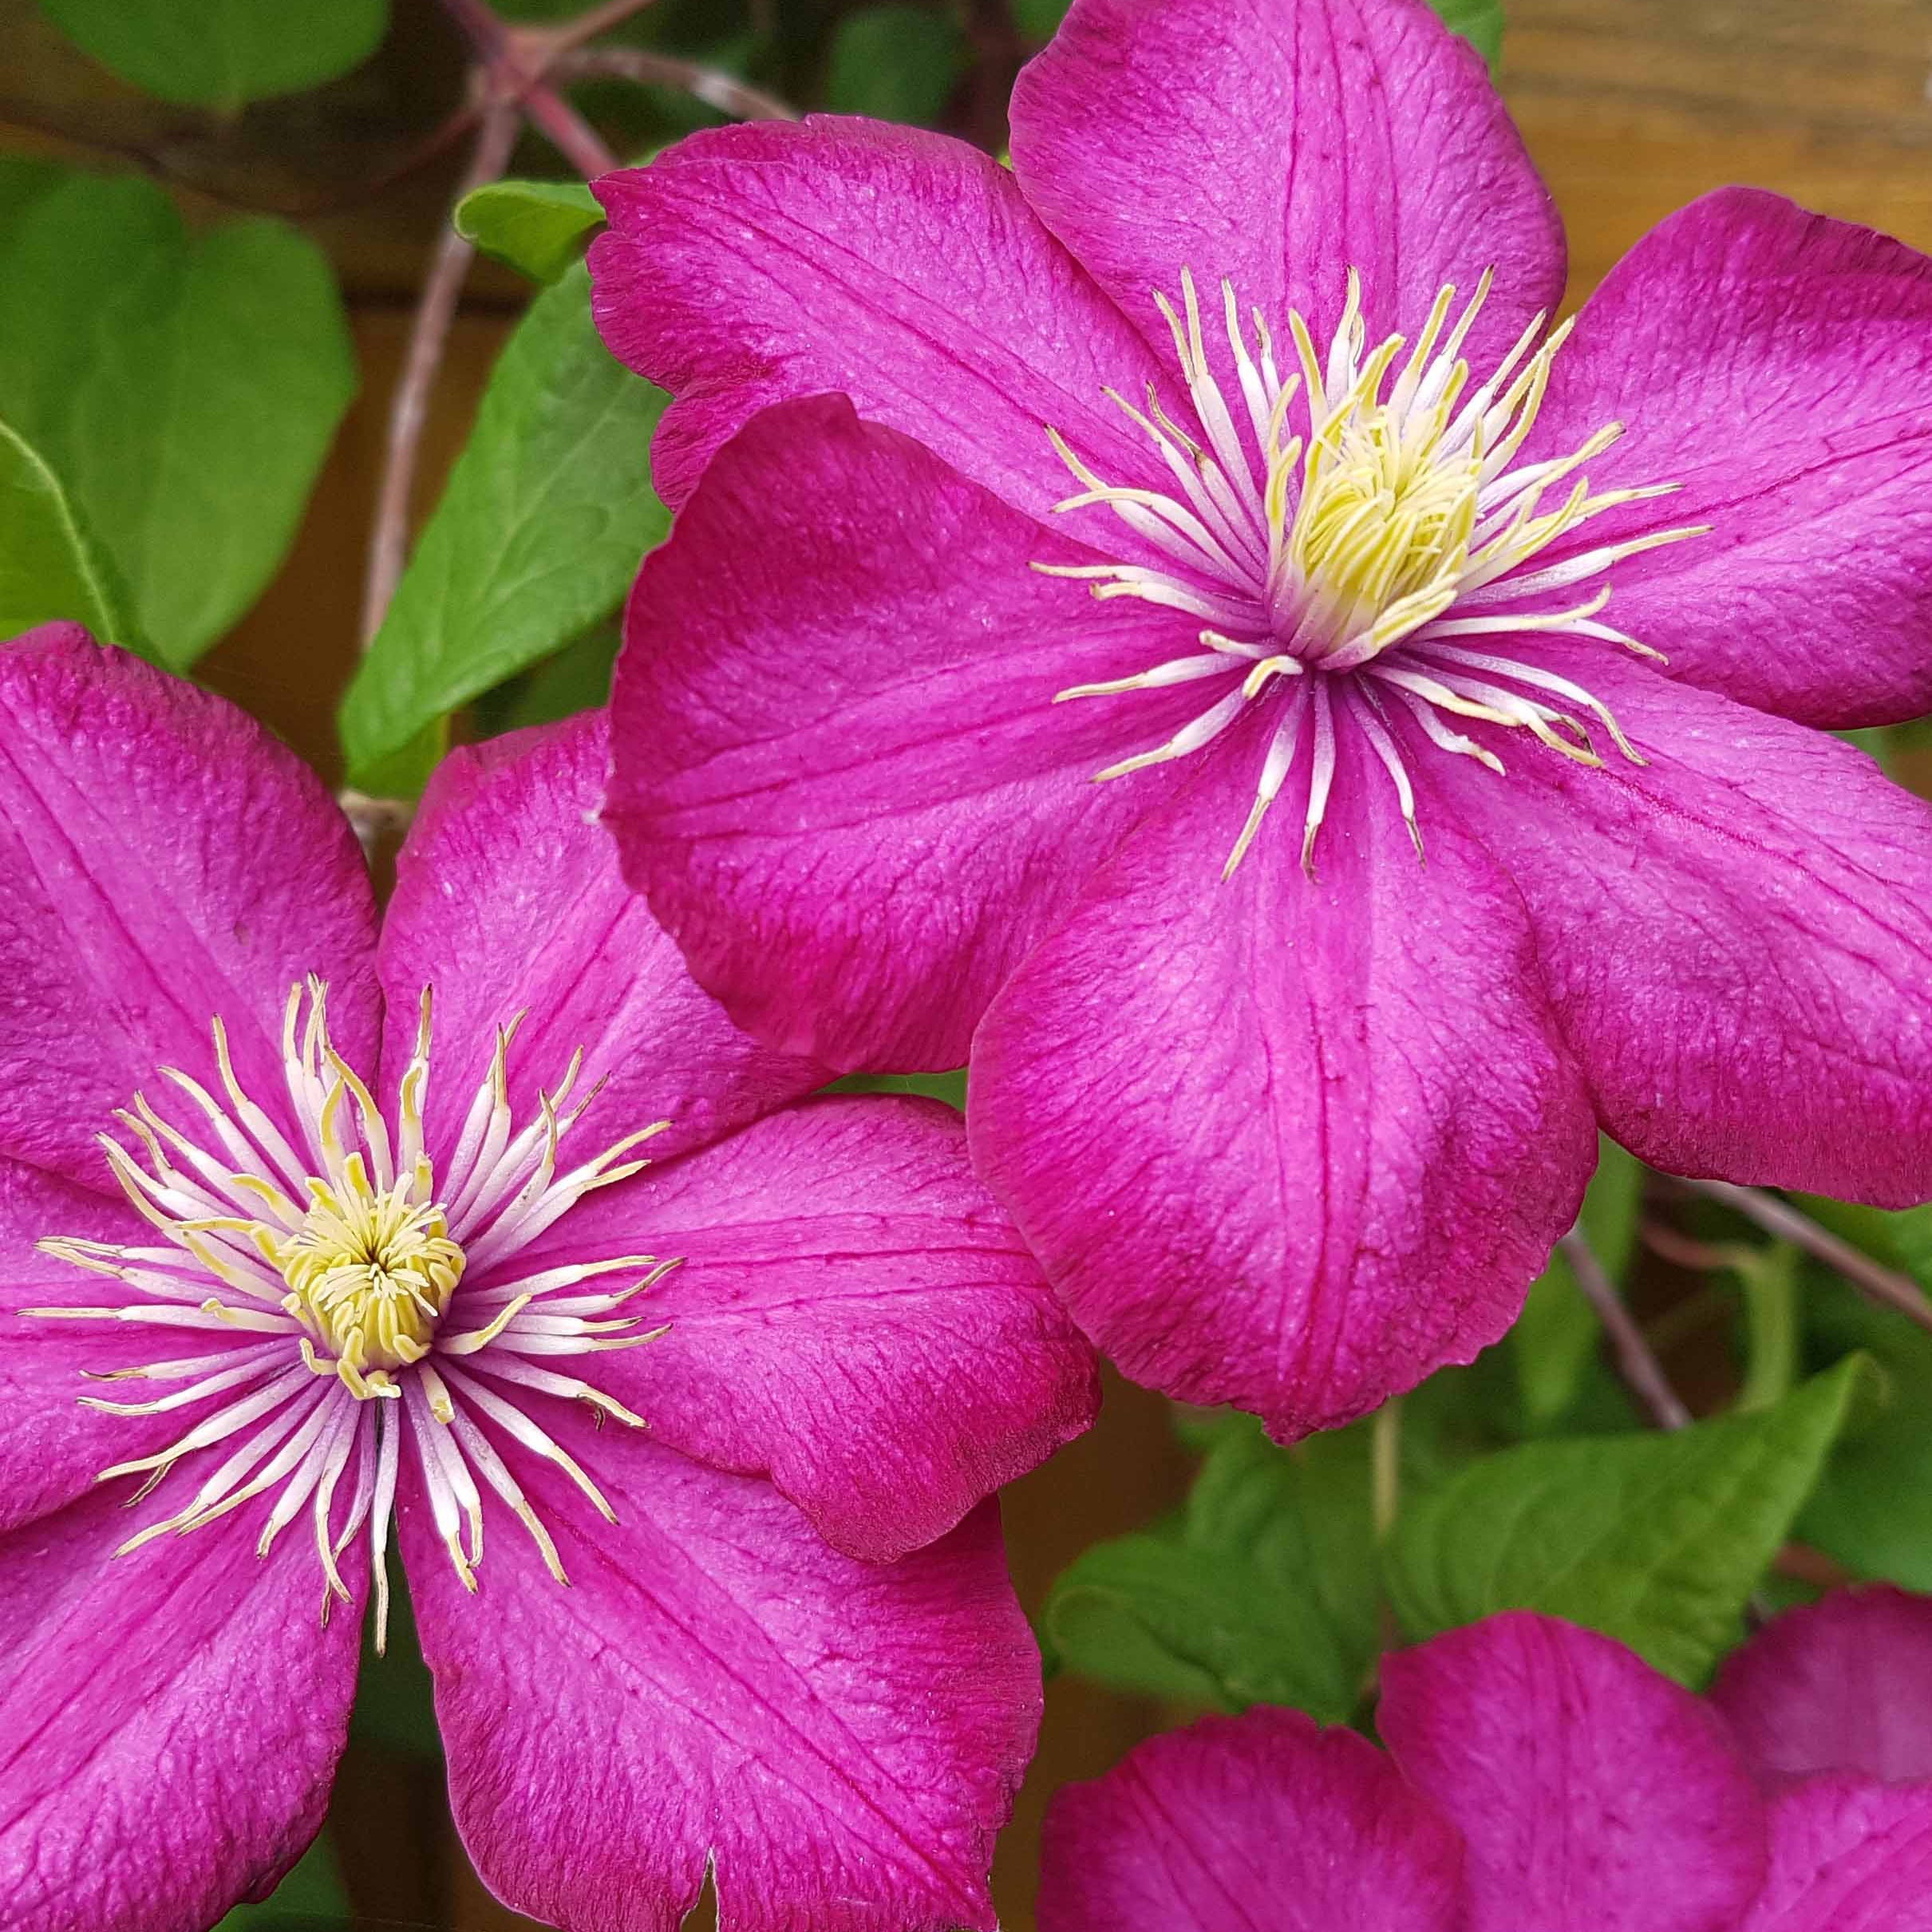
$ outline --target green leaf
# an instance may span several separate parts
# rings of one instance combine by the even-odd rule
[[[453,215],[456,230],[484,253],[510,266],[535,281],[547,284],[556,281],[581,254],[585,239],[604,221],[603,211],[588,185],[580,183],[515,180],[500,181],[475,189],[458,203]]]
[[[1085,1552],[1057,1580],[1041,1616],[1045,1640],[1065,1667],[1115,1687],[1237,1711],[1258,1701],[1297,1706],[1326,1721],[1345,1719],[1357,1704],[1377,1634],[1368,1433],[1359,1427],[1312,1439],[1289,1451],[1270,1443],[1258,1426],[1245,1416],[1217,1424],[1199,1477],[1179,1519],[1157,1530],[1099,1543]]]
[[[388,28],[388,0],[41,0],[49,18],[88,54],[125,82],[170,102],[234,111],[247,102],[314,88],[354,69],[375,51]]]
[[[1043,45],[1058,30],[1071,0],[1009,0],[1011,18],[1024,40],[1035,45]]]
[[[1515,1365],[1525,1423],[1535,1433],[1547,1429],[1574,1402],[1601,1341],[1601,1328],[1593,1310],[1577,1285],[1567,1259],[1558,1251],[1544,1274],[1532,1286],[1522,1314],[1511,1333],[1509,1347]],[[1607,1138],[1601,1143],[1599,1164],[1579,1215],[1583,1231],[1614,1281],[1621,1278],[1633,1252],[1645,1169],[1634,1158]]]
[[[348,1922],[353,1910],[326,1832],[317,1838],[265,1902],[237,1906],[218,1922],[214,1932],[297,1932],[310,1926],[333,1926]]]
[[[331,273],[322,255],[290,227],[267,219],[231,223],[190,238],[168,197],[145,180],[101,179],[0,160],[0,415],[41,456],[129,589],[136,624],[168,665],[186,666],[250,606],[282,558],[354,383],[354,354]]]
[[[1849,1421],[1797,1526],[1796,1535],[1863,1576],[1888,1580],[1917,1591],[1932,1591],[1932,1333],[1863,1300],[1841,1282],[1817,1275],[1806,1283],[1806,1337],[1812,1347],[1829,1356],[1859,1349],[1875,1357],[1883,1373],[1884,1401],[1861,1409]]]
[[[1504,22],[1503,0],[1430,0],[1430,4],[1452,30],[1460,34],[1476,47],[1493,72],[1500,61]]]
[[[1764,1245],[1740,1245],[1732,1250],[1734,1270],[1743,1288],[1744,1314],[1744,1373],[1734,1405],[1740,1412],[1767,1407],[1785,1398],[1797,1378],[1800,1333],[1799,1274],[1802,1257],[1792,1244],[1781,1241]]]
[[[554,722],[603,705],[609,701],[615,660],[622,643],[621,626],[613,618],[598,624],[553,655],[478,700],[475,717],[484,733],[491,736]]]
[[[848,1075],[831,1083],[823,1090],[828,1092],[877,1093],[908,1093],[938,1099],[963,1112],[966,1104],[967,1071],[964,1068],[940,1073],[906,1074],[887,1073]]]
[[[644,551],[662,539],[670,520],[649,484],[648,445],[666,398],[618,365],[604,348],[591,320],[588,272],[580,263],[537,297],[497,362],[470,437],[343,704],[341,724],[354,782],[364,787],[377,766],[451,712],[555,652],[616,609]]]
[[[966,64],[967,49],[964,34],[950,15],[911,4],[871,7],[847,14],[840,23],[831,48],[825,88],[826,103],[833,111],[916,124],[935,124],[942,116]]]
[[[50,621],[69,620],[83,624],[98,638],[145,652],[124,589],[109,559],[89,533],[77,509],[45,460],[8,425],[0,421],[0,639]]]
[[[1662,1671],[1694,1685],[1739,1635],[1743,1609],[1816,1482],[1867,1364],[1858,1357],[1809,1381],[1776,1406],[1694,1424],[1674,1433],[1535,1442],[1482,1460],[1404,1512],[1388,1549],[1388,1586],[1405,1630],[1417,1640],[1510,1608],[1529,1608],[1591,1626],[1626,1642]]]

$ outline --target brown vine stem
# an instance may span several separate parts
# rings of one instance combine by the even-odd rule
[[[730,74],[672,56],[629,47],[599,47],[560,57],[552,71],[571,77],[606,75],[644,85],[667,86],[688,94],[723,113],[741,121],[800,119],[800,111],[782,99],[740,81]]]
[[[605,3],[595,6],[551,30],[544,36],[545,42],[553,57],[567,53],[621,25],[653,3],[653,0],[605,0]]]
[[[404,567],[408,545],[410,505],[428,405],[474,249],[451,225],[446,225],[439,236],[417,306],[403,365],[391,402],[382,470],[365,580],[361,644],[365,651],[379,629]],[[508,101],[495,101],[484,109],[476,142],[458,192],[458,198],[500,176],[508,160],[520,126],[516,107]]]
[[[522,120],[537,126],[587,176],[607,172],[616,162],[599,137],[544,80],[552,49],[580,28],[599,33],[624,16],[618,6],[607,4],[567,25],[552,38],[520,37],[482,0],[442,0],[446,10],[469,40],[477,62],[473,85],[481,99],[479,133],[456,199],[500,177],[508,164]],[[411,500],[428,405],[475,249],[450,226],[439,238],[419,301],[403,367],[392,402],[365,587],[361,644],[365,651],[380,627],[406,562]]]
[[[492,97],[510,101],[587,178],[614,168],[617,160],[595,132],[547,82],[546,76],[556,35],[511,28],[482,0],[441,0],[444,10],[470,41]]]
[[[591,127],[562,97],[546,85],[537,84],[525,89],[520,101],[526,117],[587,179],[593,179],[618,167],[618,158]]]
[[[1885,1266],[1776,1195],[1764,1190],[1716,1180],[1687,1180],[1682,1184],[1729,1207],[1767,1232],[1789,1241],[1836,1271],[1867,1298],[1932,1331],[1932,1302],[1910,1278]]]
[[[1558,1244],[1579,1288],[1597,1314],[1608,1337],[1618,1373],[1634,1398],[1658,1428],[1679,1429],[1693,1420],[1692,1414],[1675,1392],[1644,1335],[1579,1225],[1562,1237]]]

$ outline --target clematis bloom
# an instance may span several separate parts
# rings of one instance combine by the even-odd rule
[[[1855,1772],[1891,1783],[1932,1782],[1932,1598],[1880,1584],[1835,1590],[1815,1603],[1786,1611],[1728,1659],[1711,1689],[1711,1700],[1725,1713],[1760,1776],[1774,1784],[1823,1773]]]
[[[1932,814],[1819,729],[1914,716],[1932,705],[1932,266],[1898,243],[1744,189],[1708,196],[1646,238],[1568,326],[1559,225],[1478,58],[1418,0],[1078,0],[1014,93],[1011,172],[953,140],[849,119],[709,132],[599,186],[611,223],[591,255],[599,323],[614,351],[673,393],[655,456],[678,527],[639,576],[617,683],[611,824],[626,867],[705,985],[757,1035],[851,1069],[971,1065],[972,1152],[1081,1326],[1132,1375],[1191,1401],[1240,1404],[1285,1436],[1343,1421],[1500,1336],[1577,1207],[1602,1129],[1660,1167],[1899,1205],[1932,1195]]]
[[[516,1906],[584,1932],[674,1926],[712,1870],[726,1928],[990,1926],[985,1869],[1037,1723],[1037,1658],[1006,1579],[992,1491],[1085,1424],[1094,1398],[1091,1357],[969,1169],[958,1118],[933,1102],[805,1097],[825,1071],[747,1040],[697,987],[618,871],[594,816],[607,757],[598,717],[455,753],[432,780],[379,933],[362,854],[315,776],[225,703],[57,626],[0,648],[0,1919],[20,1931],[199,1932],[238,1897],[263,1894],[316,1832],[347,1723],[365,1605],[384,1601],[391,1514],[436,1693],[458,1826],[485,1880]]]
[[[1344,1926],[1357,1932],[1926,1932],[1932,1925],[1932,1783],[1889,1783],[1863,1767],[1810,1777],[1762,1796],[1752,1775],[1763,1771],[1716,1711],[1608,1638],[1554,1619],[1512,1612],[1385,1658],[1377,1722],[1388,1754],[1347,1729],[1323,1730],[1297,1712],[1261,1707],[1150,1740],[1100,1780],[1057,1795],[1046,1824],[1039,1914],[1041,1932],[1327,1932]],[[1776,1682],[1810,1647],[1802,1629],[1752,1667]],[[1887,1651],[1866,1650],[1862,1701],[1883,1701]]]

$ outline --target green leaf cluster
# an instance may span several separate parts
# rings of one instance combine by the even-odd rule
[[[389,0],[41,0],[42,10],[77,45],[122,81],[167,101],[232,113],[248,102],[312,89],[351,70],[374,53],[389,26]]]
[[[1369,1438],[1361,1425],[1282,1450],[1247,1417],[1230,1417],[1215,1432],[1184,1507],[1171,1522],[1089,1548],[1057,1579],[1041,1619],[1045,1646],[1062,1665],[1108,1684],[1233,1712],[1258,1701],[1295,1705],[1328,1721],[1345,1718],[1358,1701],[1376,1645],[1377,1567],[1371,1529]]]
[[[0,527],[0,579],[17,608],[85,621],[179,669],[190,664],[254,602],[291,542],[318,468],[356,384],[354,354],[330,267],[314,246],[283,223],[259,219],[230,222],[191,235],[170,200],[150,182],[85,176],[37,163],[0,160],[0,419],[8,428],[8,488],[28,508],[26,522]]]
[[[1594,1626],[1626,1642],[1662,1671],[1694,1685],[1740,1635],[1744,1609],[1819,1477],[1867,1368],[1855,1357],[1805,1384],[1775,1406],[1729,1414],[1672,1432],[1533,1442],[1480,1460],[1404,1511],[1390,1543],[1385,1573],[1404,1631],[1417,1640],[1507,1609],[1531,1609]]]
[[[1640,1431],[1533,1440],[1468,1459],[1453,1473],[1412,1488],[1389,1535],[1378,1547],[1373,1518],[1369,1424],[1281,1448],[1242,1417],[1216,1428],[1187,1503],[1171,1520],[1087,1550],[1057,1580],[1041,1619],[1044,1642],[1061,1665],[1113,1687],[1230,1711],[1257,1701],[1295,1705],[1326,1722],[1346,1720],[1359,1706],[1382,1635],[1377,1605],[1386,1604],[1404,1640],[1416,1641],[1507,1610],[1529,1609],[1602,1630],[1683,1682],[1697,1684],[1741,1634],[1743,1614],[1818,1483],[1871,1372],[1862,1357],[1843,1361],[1764,1409],[1724,1415],[1669,1434]]]

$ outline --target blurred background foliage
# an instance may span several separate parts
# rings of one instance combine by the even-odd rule
[[[227,693],[291,741],[345,795],[379,859],[443,748],[600,702],[636,558],[667,528],[649,480],[648,442],[663,399],[610,361],[590,324],[582,249],[600,219],[584,175],[721,121],[829,109],[941,128],[999,153],[1012,76],[1056,26],[1063,0],[614,0],[580,27],[575,0],[0,0],[0,635],[61,616]],[[1044,1744],[996,1875],[1005,1922],[1025,1932],[1044,1797],[1057,1783],[1100,1772],[1147,1731],[1200,1711],[1282,1701],[1334,1721],[1365,1717],[1381,1648],[1514,1605],[1595,1622],[1693,1684],[1768,1609],[1848,1577],[1932,1584],[1932,1210],[1898,1215],[1686,1186],[1609,1149],[1580,1227],[1504,1343],[1362,1424],[1286,1452],[1240,1416],[1182,1412],[1112,1381],[1100,1428],[1007,1495],[1014,1579],[1039,1628],[1050,1679]],[[1572,229],[1573,306],[1644,227],[1709,186],[1744,179],[1932,247],[1931,50],[1918,0],[1435,0],[1434,3],[1491,61]],[[481,1931],[521,1923],[483,1894],[449,1829],[428,1679],[405,1625],[367,1668],[328,1830],[270,1901],[238,1909],[224,1930],[348,1925]],[[1932,790],[1918,726],[1858,735],[1903,783]],[[921,1088],[961,1104],[963,1076],[845,1083]]]

